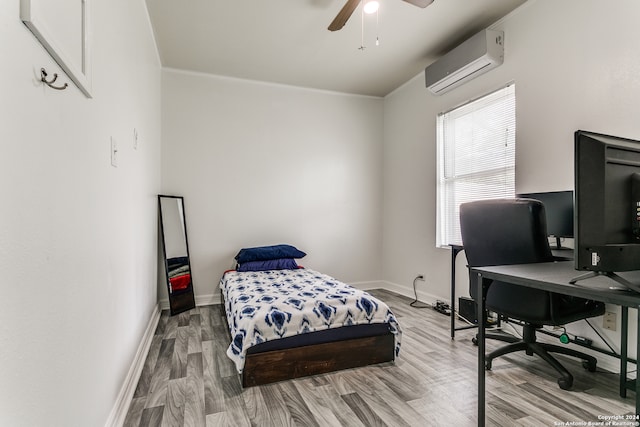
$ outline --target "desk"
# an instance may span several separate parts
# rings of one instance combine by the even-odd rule
[[[640,309],[640,294],[622,290],[612,290],[609,286],[617,286],[616,282],[604,276],[600,276],[578,282],[574,284],[569,284],[570,280],[582,273],[575,270],[573,262],[567,261],[559,262],[471,268],[472,285],[477,287],[477,295],[483,295],[477,302],[479,314],[485,312],[486,281],[482,279],[503,281],[523,286],[537,288],[549,291],[605,302],[623,307],[623,336],[621,348],[621,359],[620,374],[626,381],[627,367],[626,323],[625,314],[628,308]],[[485,426],[485,328],[482,324],[478,331],[478,426]],[[633,282],[640,283],[640,271],[618,273],[624,278]],[[635,413],[640,415],[640,381],[635,381]],[[637,335],[637,354],[640,355],[640,316],[638,316]]]
[[[460,327],[455,327],[456,314],[456,259],[459,253],[465,249],[462,245],[454,244],[449,244],[451,252],[450,266],[451,270],[450,289],[451,298],[450,301],[451,314],[450,325],[450,335],[453,340],[455,337],[455,331],[476,328],[477,325],[464,326]],[[552,249],[552,253],[558,261],[566,261],[573,260],[573,249],[567,248],[563,248],[559,249]]]

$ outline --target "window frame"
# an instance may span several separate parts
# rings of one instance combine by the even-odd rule
[[[451,245],[462,245],[459,229],[459,205],[464,202],[483,199],[515,196],[516,107],[516,89],[514,81],[505,86],[459,105],[447,111],[438,114],[436,121],[437,160],[436,201],[436,247],[447,248]],[[500,126],[494,127],[489,125],[482,128],[491,130],[489,138],[476,137],[474,131],[479,123],[488,124],[479,120],[474,121],[473,114],[490,113],[491,108],[509,108],[504,115],[495,115]],[[456,120],[471,122],[472,130],[468,131],[472,136],[458,138],[458,140],[468,139],[467,145],[449,146],[457,139],[446,134],[448,127],[461,126]],[[474,151],[470,148],[479,141],[489,148],[487,156],[484,151]],[[457,193],[453,186],[482,187],[482,191],[464,190]],[[504,154],[498,153],[498,141],[504,145]],[[461,153],[471,158],[465,160],[468,164],[464,167],[464,159],[457,158]],[[459,147],[463,148],[451,158],[452,151]],[[504,138],[497,139],[500,131],[504,131]],[[480,163],[486,167],[474,171]],[[456,162],[463,164],[460,168]],[[484,155],[485,159],[477,159]]]

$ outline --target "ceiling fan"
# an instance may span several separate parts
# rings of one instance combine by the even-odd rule
[[[361,0],[347,0],[346,4],[343,7],[338,14],[331,23],[328,28],[331,31],[336,31],[342,29],[359,4],[360,4]],[[425,8],[435,0],[402,0],[416,6],[423,8]]]

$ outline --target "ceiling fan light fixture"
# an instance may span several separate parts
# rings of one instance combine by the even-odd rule
[[[375,0],[368,0],[364,5],[364,12],[368,14],[372,14],[377,12],[379,8],[379,2]]]

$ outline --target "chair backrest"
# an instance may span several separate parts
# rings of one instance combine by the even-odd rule
[[[468,264],[472,267],[548,262],[554,260],[550,248],[546,228],[546,219],[544,205],[535,199],[515,199],[496,199],[476,201],[462,204],[460,208],[460,224],[463,243]]]
[[[460,206],[460,221],[463,243],[468,263],[471,267],[549,262],[553,260],[546,230],[546,219],[544,206],[541,202],[531,199],[495,199],[467,203]],[[487,307],[493,311],[534,324],[543,324],[558,325],[604,313],[604,305],[576,297],[572,297],[494,280],[490,285],[486,297]],[[470,293],[473,298],[477,298],[475,286],[470,286]]]

